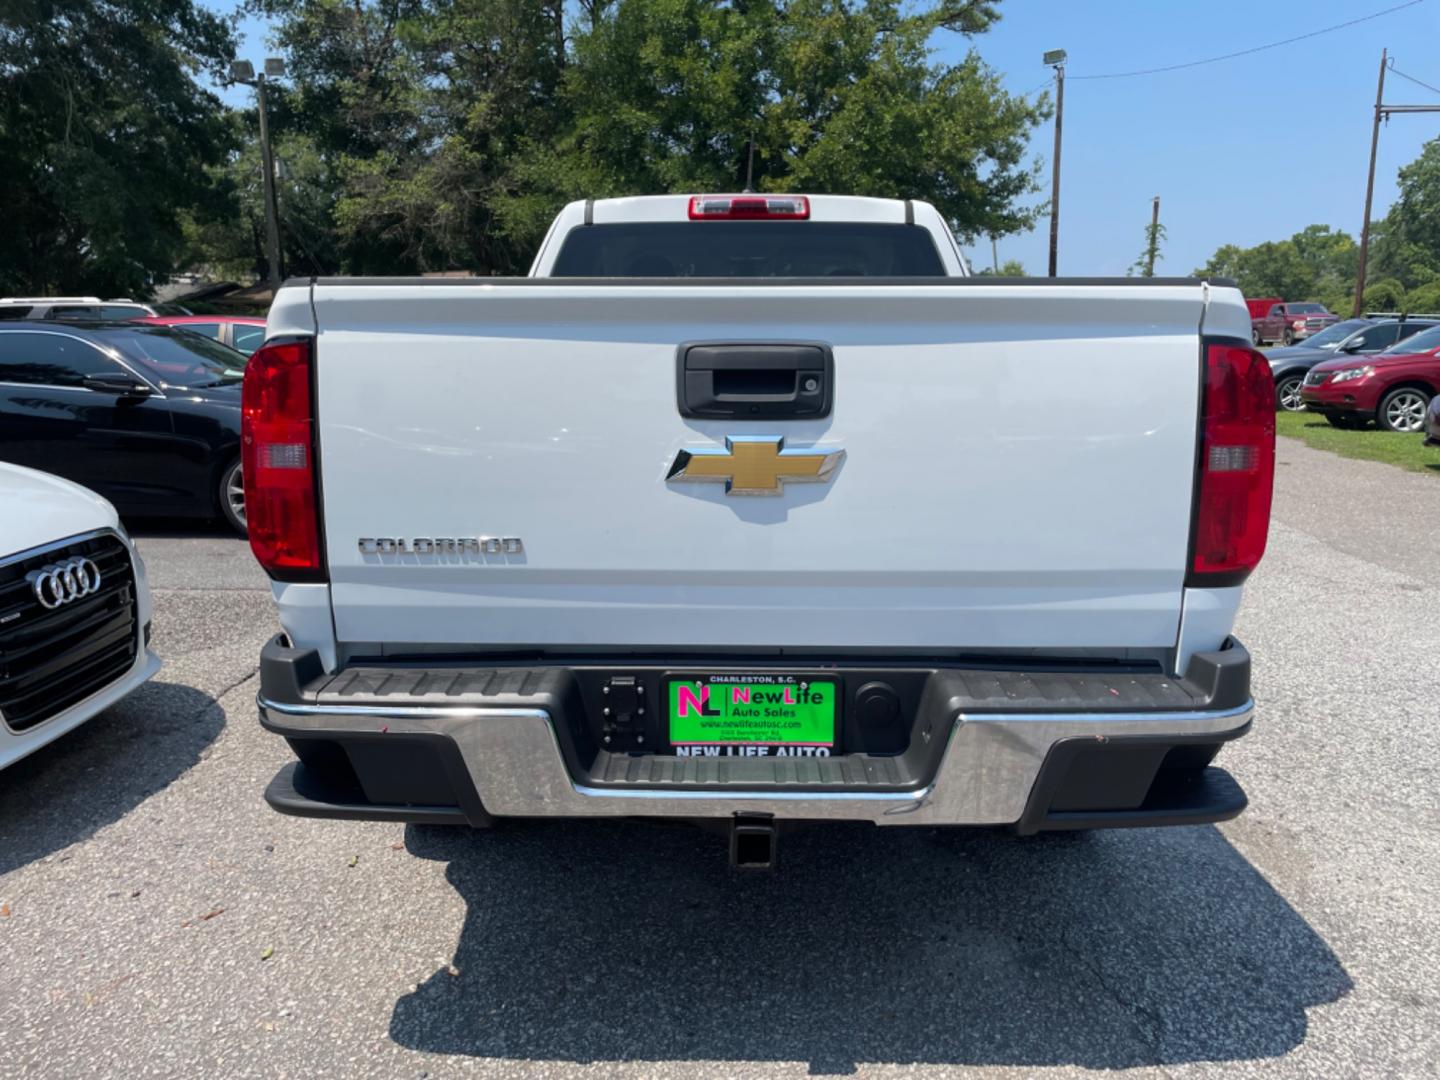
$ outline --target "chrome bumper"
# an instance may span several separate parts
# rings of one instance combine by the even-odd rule
[[[868,821],[878,825],[1009,825],[1020,821],[1048,755],[1065,740],[1094,739],[1099,744],[1115,738],[1204,739],[1223,741],[1243,733],[1252,718],[1253,702],[1225,710],[1086,714],[963,714],[954,719],[935,779],[920,790],[831,792],[657,789],[640,786],[600,789],[576,783],[566,765],[549,711],[523,708],[312,705],[275,702],[262,696],[257,699],[263,724],[275,732],[303,737],[374,737],[380,733],[441,735],[453,741],[486,812],[500,817],[729,817],[738,812],[767,814],[779,819]]]

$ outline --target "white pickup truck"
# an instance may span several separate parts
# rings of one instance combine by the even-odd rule
[[[1213,756],[1252,723],[1248,652],[1229,635],[1244,581],[1266,546],[1274,462],[1273,384],[1234,284],[1183,279],[1011,279],[972,277],[939,213],[924,203],[825,196],[635,197],[573,204],[557,217],[527,278],[293,280],[279,292],[244,384],[244,469],[252,548],[273,579],[283,632],[263,650],[259,715],[298,755],[265,792],[277,811],[310,816],[485,825],[500,817],[607,816],[683,818],[728,828],[737,865],[769,866],[779,825],[818,819],[1039,830],[1213,822],[1239,814],[1246,798]]]

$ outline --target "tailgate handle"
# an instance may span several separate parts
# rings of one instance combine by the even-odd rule
[[[738,344],[705,343],[681,345],[677,357],[678,404],[682,416],[700,418],[817,418],[827,416],[831,410],[834,377],[833,356],[828,345],[817,343]]]

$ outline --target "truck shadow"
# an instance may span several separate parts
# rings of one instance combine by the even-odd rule
[[[202,751],[217,737],[224,725],[226,715],[211,695],[186,685],[151,680],[77,728],[0,772],[0,876],[73,844],[120,819],[146,799],[167,786],[198,762]]]
[[[1076,1065],[1097,1069],[1280,1056],[1304,1041],[1307,1009],[1343,997],[1353,984],[1324,940],[1213,827],[1019,839],[999,833],[836,825],[784,836],[774,875],[739,875],[727,867],[720,841],[699,832],[631,822],[516,823],[489,834],[410,826],[406,844],[416,856],[449,861],[447,877],[468,905],[451,975],[444,967],[395,1005],[389,1034],[398,1044],[425,1052],[582,1063],[620,1061],[804,1061],[815,1075],[846,1075],[873,1063]]]

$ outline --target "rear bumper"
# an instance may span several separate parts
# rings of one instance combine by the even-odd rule
[[[1023,831],[1224,821],[1242,812],[1246,798],[1229,775],[1209,764],[1222,744],[1244,734],[1250,726],[1249,656],[1240,645],[1196,657],[1183,681],[1152,675],[1055,675],[944,668],[925,671],[910,746],[898,755],[851,753],[825,759],[753,758],[679,758],[647,753],[610,754],[587,748],[576,716],[586,708],[579,668],[444,669],[447,676],[509,689],[451,693],[447,704],[419,686],[436,673],[395,667],[373,694],[353,692],[353,676],[337,701],[335,680],[321,673],[313,654],[290,650],[277,638],[263,657],[259,715],[264,727],[287,738],[301,760],[274,777],[265,798],[279,812],[305,816],[486,825],[494,817],[588,817],[727,818],[739,813],[769,815],[777,819],[867,821],[879,825],[1009,825]],[[402,694],[382,692],[396,674],[412,689]],[[1040,696],[1054,697],[1065,708],[1036,708]],[[1137,694],[1157,702],[1153,708],[1134,708]],[[1061,684],[1080,688],[1067,698],[1054,689]],[[1028,700],[1014,688],[1023,684],[1036,688]],[[990,684],[999,689],[983,696],[972,688]]]

